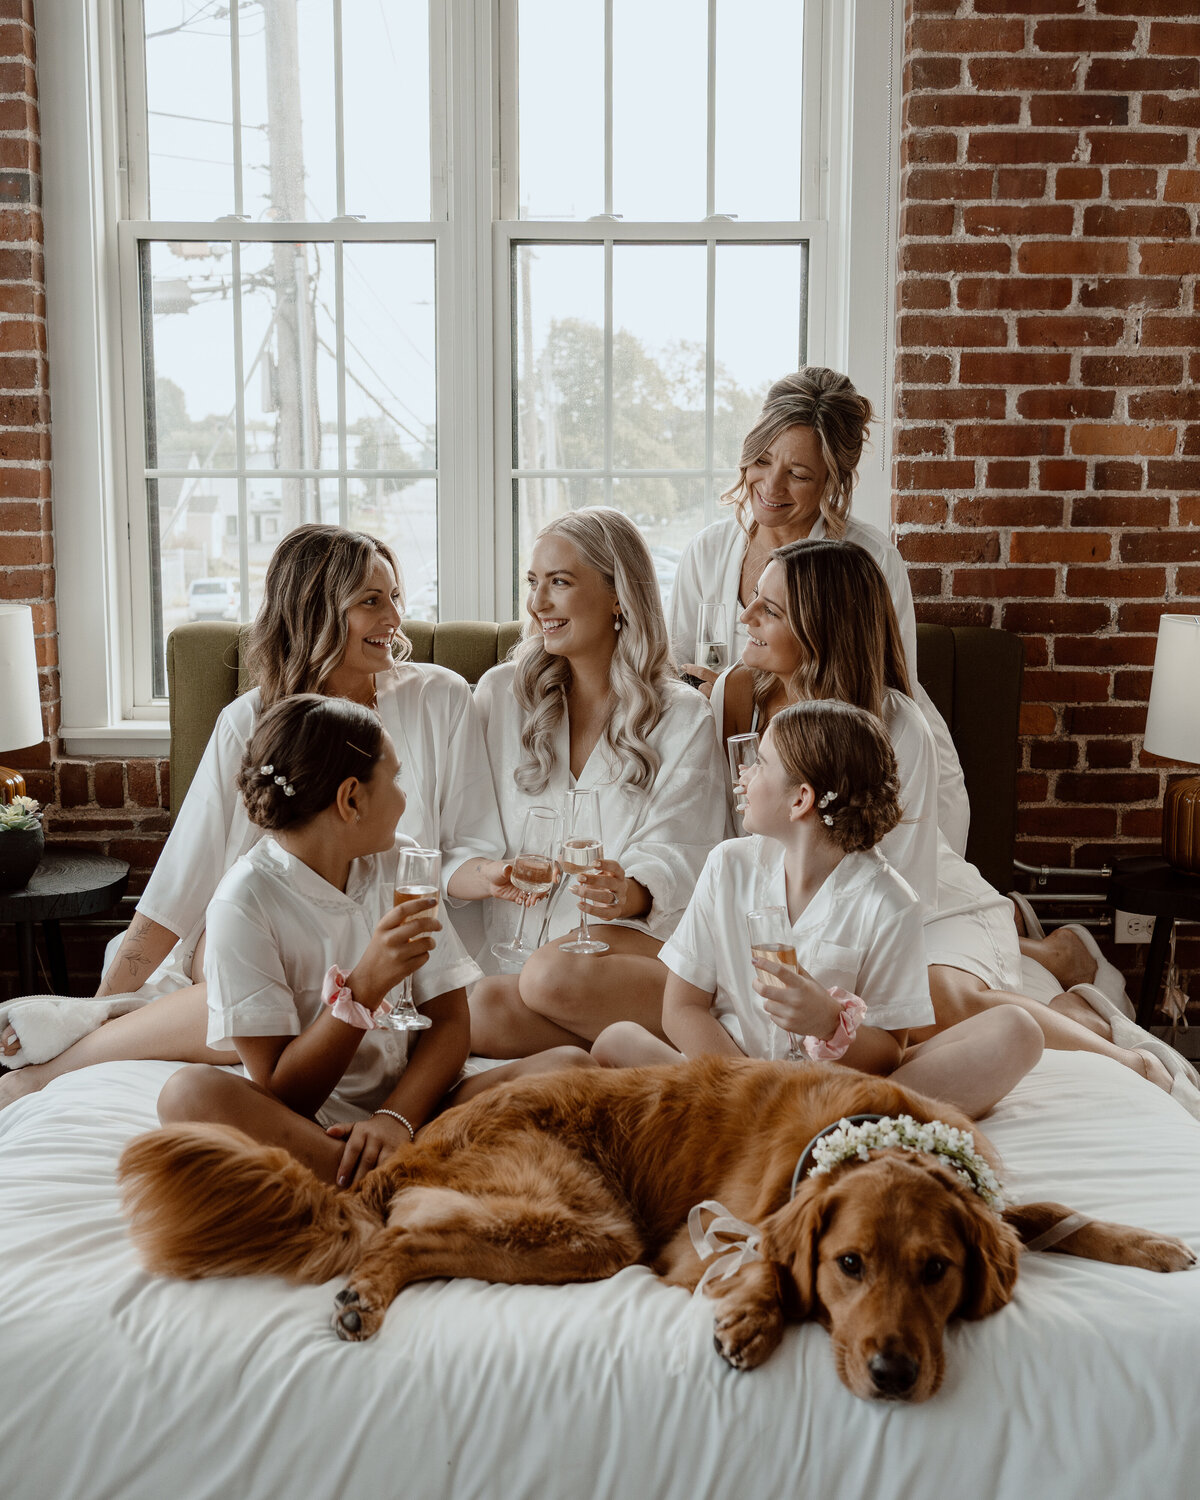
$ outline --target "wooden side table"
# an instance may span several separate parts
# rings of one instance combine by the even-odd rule
[[[1149,1028],[1161,990],[1174,922],[1180,919],[1200,920],[1200,878],[1180,872],[1160,858],[1136,858],[1115,861],[1106,896],[1107,903],[1112,908],[1155,918],[1137,1006],[1137,1022]]]
[[[125,892],[129,870],[127,862],[107,856],[81,851],[48,847],[37,870],[23,889],[0,894],[0,923],[13,923],[17,926],[20,994],[35,992],[34,923],[42,922],[51,977],[55,992],[69,994],[69,982],[60,925],[61,920],[101,914],[111,909]]]

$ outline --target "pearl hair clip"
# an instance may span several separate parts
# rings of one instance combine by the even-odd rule
[[[273,775],[274,783],[282,788],[285,795],[291,797],[295,795],[295,790],[284,775]],[[260,774],[265,777],[271,777],[274,770],[273,764],[266,764],[259,767]]]
[[[832,804],[837,798],[837,793],[831,789],[821,798],[817,804],[818,810],[822,811],[822,821],[825,826],[832,827],[834,821],[832,816],[823,810]]]

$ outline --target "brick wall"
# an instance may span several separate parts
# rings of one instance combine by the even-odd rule
[[[60,713],[50,455],[50,401],[47,358],[36,55],[31,0],[0,0],[0,601],[28,603],[33,609],[46,740],[38,747],[2,757],[25,774],[28,791],[47,806],[47,834],[50,841],[88,847],[129,860],[133,868],[132,891],[139,891],[166,832],[167,763],[147,759],[127,762],[65,759],[58,736]],[[93,988],[99,974],[101,946],[114,924],[73,925],[66,933],[71,974],[82,990]],[[0,947],[0,995],[11,992],[16,958],[7,933]]]
[[[1158,617],[1163,610],[1200,612],[1200,241],[1200,0],[907,0],[897,334],[896,516],[921,620],[1001,626],[1022,635],[1026,648],[1018,857],[1033,863],[1093,866],[1113,857],[1158,851],[1161,796],[1173,766],[1141,751]],[[1188,968],[1200,969],[1200,940],[1179,947]]]

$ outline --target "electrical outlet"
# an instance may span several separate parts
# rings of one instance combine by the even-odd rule
[[[1152,915],[1135,914],[1117,910],[1114,915],[1114,941],[1118,944],[1131,944],[1148,943],[1152,935],[1155,919]]]

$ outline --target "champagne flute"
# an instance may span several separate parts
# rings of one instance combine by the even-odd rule
[[[575,789],[567,791],[566,802],[565,830],[560,861],[565,872],[569,875],[600,871],[603,855],[603,846],[598,792],[594,789]],[[581,920],[577,939],[561,945],[561,951],[578,954],[598,954],[609,950],[607,942],[591,937],[586,908],[581,900],[580,907]]]
[[[549,894],[556,883],[555,854],[562,837],[562,816],[554,809],[539,806],[529,809],[525,816],[518,852],[513,861],[509,878],[512,885],[526,895],[542,898]],[[522,903],[516,936],[509,941],[491,944],[491,951],[500,961],[522,962],[537,949],[523,938],[527,906]]]
[[[439,896],[441,858],[440,851],[406,847],[400,851],[394,893],[394,905],[399,905],[418,897]],[[395,1031],[425,1030],[432,1025],[431,1019],[417,1009],[412,996],[412,975],[407,975],[395,989],[395,997],[390,1003],[386,1001],[376,1010],[376,1026]],[[431,914],[436,916],[439,909],[435,905]]]
[[[798,971],[799,967],[792,930],[785,907],[772,906],[746,912],[752,958],[779,964]],[[785,1060],[792,1062],[808,1062],[801,1038],[787,1031],[788,1045]],[[770,987],[785,988],[784,982],[778,976],[756,969],[755,973],[764,984]]]
[[[728,737],[726,743],[736,811],[741,815],[746,809],[746,793],[744,787],[744,779],[747,769],[757,762],[760,736],[756,733],[749,733]]]
[[[698,665],[719,674],[727,667],[729,659],[726,604],[717,602],[700,604],[695,660]]]

